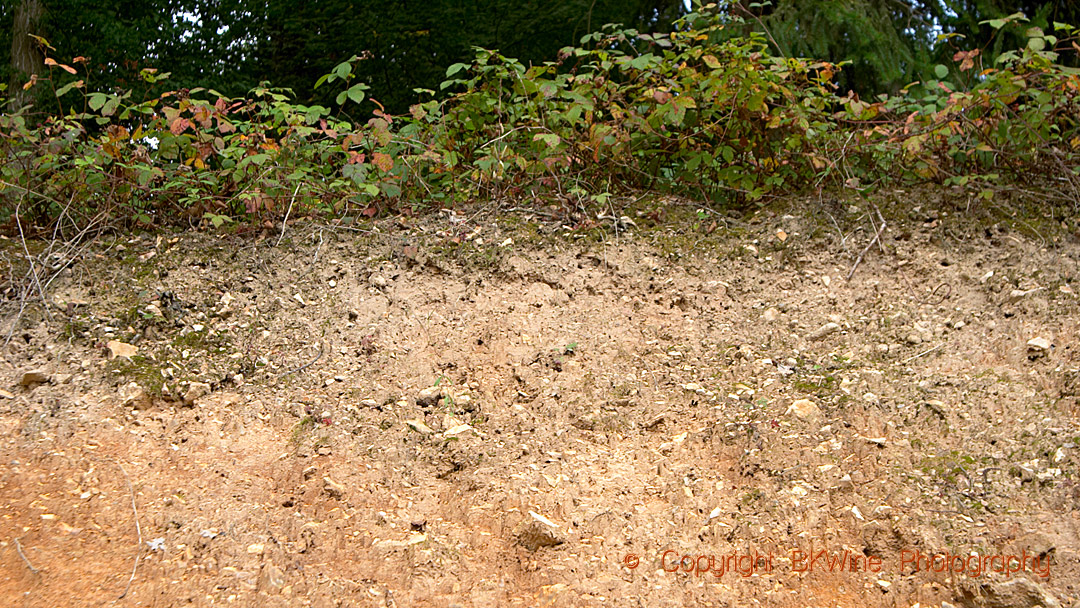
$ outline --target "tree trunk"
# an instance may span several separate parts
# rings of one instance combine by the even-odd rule
[[[8,84],[11,95],[10,108],[15,111],[33,99],[33,90],[24,90],[23,85],[35,75],[41,74],[44,70],[44,56],[38,43],[31,35],[40,35],[40,25],[44,11],[41,0],[21,0],[14,12],[14,17],[11,53],[12,71],[12,82]]]

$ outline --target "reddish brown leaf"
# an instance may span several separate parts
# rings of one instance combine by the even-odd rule
[[[76,70],[70,66],[56,62],[54,59],[46,57],[44,60],[44,64],[48,66],[54,66],[59,67],[64,70],[72,74],[76,74]]]
[[[193,113],[195,121],[196,121],[204,128],[209,128],[211,125],[211,118],[212,114],[211,109],[207,106],[200,105],[196,107]]]
[[[174,135],[178,135],[182,133],[190,126],[190,122],[185,118],[176,118],[170,125],[170,130]]]
[[[373,155],[373,162],[381,171],[387,172],[392,169],[394,162],[392,157],[386,153],[376,152]]]

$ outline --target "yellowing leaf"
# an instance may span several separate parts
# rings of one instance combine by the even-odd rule
[[[760,111],[764,108],[764,103],[765,91],[758,91],[750,97],[747,103],[747,108],[751,111],[755,112]]]
[[[373,155],[372,161],[381,171],[387,172],[391,170],[394,164],[393,159],[390,155],[380,152],[375,152]]]
[[[561,138],[556,134],[552,134],[538,134],[534,135],[533,141],[542,141],[546,143],[549,148],[556,148],[561,142]]]

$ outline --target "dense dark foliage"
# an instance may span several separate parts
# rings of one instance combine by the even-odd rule
[[[1028,40],[1027,29],[1034,26],[1052,32],[1054,23],[1080,23],[1080,3],[1073,0],[787,0],[760,1],[739,0],[730,5],[730,13],[746,18],[745,25],[733,29],[739,36],[754,30],[767,33],[775,51],[787,56],[817,58],[837,63],[848,62],[836,82],[842,90],[852,90],[868,98],[880,93],[894,93],[914,80],[932,77],[934,66],[948,60],[957,50],[979,48],[990,66],[1003,51],[1021,46]],[[1029,19],[1000,29],[979,25],[989,20],[1002,19],[1020,13]],[[1075,52],[1068,48],[1060,61],[1066,65],[1077,65]]]
[[[518,0],[361,2],[357,0],[271,0],[257,3],[244,0],[122,0],[104,3],[91,0],[37,0],[46,7],[39,33],[51,43],[61,57],[86,56],[100,87],[130,89],[140,98],[148,87],[138,72],[148,66],[171,72],[171,87],[209,87],[228,95],[244,95],[261,81],[292,89],[300,100],[326,103],[330,99],[311,89],[316,78],[355,54],[365,59],[356,66],[356,74],[381,92],[379,99],[390,111],[403,112],[419,98],[414,88],[436,89],[448,65],[472,58],[474,47],[497,49],[528,64],[554,59],[560,48],[576,44],[582,36],[607,23],[619,23],[645,31],[668,31],[684,5],[678,0]],[[0,23],[10,23],[17,5],[28,0],[3,2]],[[11,58],[0,60],[2,82],[11,81]],[[11,46],[10,33],[0,39],[0,52],[8,53]]]
[[[105,3],[88,0],[0,0],[0,24],[13,24],[18,7],[39,4],[45,13],[36,29],[64,58],[87,57],[98,88],[130,89],[139,98],[160,90],[138,76],[146,66],[171,72],[170,87],[209,87],[229,96],[244,95],[263,80],[292,90],[301,101],[327,103],[330,99],[312,88],[315,78],[356,54],[364,60],[355,66],[357,76],[380,92],[378,98],[387,110],[401,113],[420,98],[414,89],[436,89],[447,66],[471,59],[474,47],[495,49],[530,66],[556,59],[559,48],[578,44],[582,36],[612,22],[647,33],[668,32],[685,10],[682,0],[513,0],[360,2],[356,0],[266,0],[117,0]],[[773,53],[789,57],[812,57],[836,63],[848,62],[835,81],[842,91],[852,89],[864,96],[896,91],[915,80],[931,76],[933,68],[959,49],[980,48],[991,63],[1000,53],[1027,40],[1026,27],[1036,26],[1050,32],[1055,22],[1080,23],[1080,3],[1067,0],[777,0],[763,2],[742,0],[719,4],[729,14],[746,19],[744,24],[730,23],[724,35],[746,36],[751,30],[766,33]],[[13,63],[11,37],[14,28],[0,26],[0,82],[20,85],[29,75]],[[979,26],[982,21],[1003,18],[1020,12],[1030,21],[999,30]],[[1063,65],[1078,65],[1075,52],[1060,58]],[[959,34],[964,40],[938,38],[942,34]]]

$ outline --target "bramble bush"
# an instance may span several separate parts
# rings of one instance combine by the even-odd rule
[[[989,199],[1009,181],[1039,176],[1080,205],[1080,72],[1056,63],[1058,48],[1077,47],[1074,28],[1056,23],[1057,36],[1029,27],[1026,45],[984,67],[979,49],[955,52],[953,65],[937,65],[934,78],[873,101],[836,93],[832,80],[843,66],[771,55],[763,36],[731,38],[722,30],[731,22],[710,4],[682,18],[673,34],[653,36],[609,26],[561,52],[558,61],[528,67],[497,52],[478,49],[472,63],[451,65],[440,91],[418,91],[425,98],[400,117],[387,114],[353,73],[362,56],[341,63],[315,84],[338,89],[337,109],[297,103],[289,91],[262,84],[243,98],[229,98],[207,89],[168,91],[148,100],[133,101],[131,91],[89,91],[82,57],[62,64],[43,40],[49,74],[27,83],[27,87],[49,87],[56,111],[22,108],[0,116],[0,221],[66,234],[91,227],[155,226],[187,222],[248,227],[299,215],[319,214],[350,218],[451,206],[483,197],[579,208],[606,202],[612,194],[640,189],[671,192],[736,206],[781,193],[833,187],[866,189],[931,180]],[[167,83],[168,74],[149,69],[141,73],[147,84]],[[987,23],[993,28],[1022,27],[1022,16]],[[348,111],[370,117],[358,121]]]

